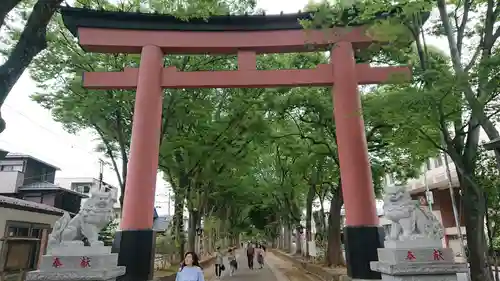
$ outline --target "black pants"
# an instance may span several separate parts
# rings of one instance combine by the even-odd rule
[[[215,273],[216,277],[220,277],[221,275],[222,270],[221,269],[221,265],[217,264],[215,266]]]
[[[248,267],[251,269],[253,269],[254,257],[253,255],[247,255],[248,263]]]

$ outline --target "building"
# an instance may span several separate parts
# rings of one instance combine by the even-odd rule
[[[79,211],[82,198],[88,197],[87,195],[74,191],[65,189],[55,184],[54,185],[55,173],[60,169],[52,165],[29,155],[14,153],[8,153],[0,162],[0,195],[21,199],[50,206],[67,211],[71,214],[75,214]]]
[[[443,242],[446,246],[452,248],[455,253],[461,253],[461,243],[454,213],[450,190],[450,182],[453,189],[454,197],[457,210],[457,218],[461,227],[460,229],[464,239],[466,234],[461,197],[460,193],[458,175],[453,162],[447,155],[451,181],[448,177],[445,165],[444,156],[440,155],[426,161],[422,167],[420,177],[408,180],[406,184],[412,196],[415,200],[419,200],[422,205],[432,208],[432,212],[441,222],[445,229],[445,238]],[[386,175],[384,183],[388,186],[398,184],[391,175]],[[425,193],[429,190],[428,194]]]
[[[158,216],[157,213],[153,221],[153,230],[158,233],[162,233],[168,230],[173,218],[171,215],[166,215]],[[155,212],[156,214],[156,209]]]
[[[90,191],[95,190],[105,192],[117,191],[117,188],[105,182],[92,177],[70,177],[72,178],[67,177],[61,178],[59,177],[54,180],[58,185],[64,188],[88,195],[90,195]]]
[[[88,197],[93,190],[97,191],[106,192],[115,192],[115,194],[118,194],[118,188],[109,184],[105,182],[92,177],[75,177],[67,178],[69,177],[61,178],[57,177],[55,181],[57,185],[65,189],[84,194]],[[119,217],[121,213],[120,206],[119,202],[116,202],[114,206],[115,216]],[[81,203],[83,204],[87,199],[83,199]]]
[[[24,273],[37,269],[40,258],[45,252],[48,239],[48,235],[54,224],[63,214],[63,210],[44,204],[37,203],[16,198],[0,195],[0,280],[24,280]]]
[[[4,158],[8,153],[9,152],[0,148],[0,160],[3,160]]]

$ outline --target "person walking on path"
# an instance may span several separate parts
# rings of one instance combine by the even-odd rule
[[[237,269],[238,264],[236,258],[234,251],[231,249],[229,249],[228,254],[228,260],[230,268],[229,275],[232,276]]]
[[[260,269],[262,269],[264,265],[264,261],[265,251],[263,246],[261,245],[259,245],[256,250],[255,252],[257,257],[257,262],[259,263]]]
[[[182,263],[180,268],[176,275],[176,281],[204,281],[204,275],[202,269],[199,264],[199,259],[195,252],[187,252]]]
[[[253,270],[254,258],[255,253],[255,249],[252,243],[249,243],[247,247],[246,251],[248,262],[248,267]]]
[[[215,265],[215,271],[216,279],[220,280],[222,271],[224,270],[223,257],[223,256],[220,250],[220,246],[216,248]]]

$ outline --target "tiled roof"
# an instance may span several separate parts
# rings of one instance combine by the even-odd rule
[[[34,188],[47,189],[45,188],[51,189],[55,188],[58,189],[62,188],[52,183],[48,182],[35,182],[30,184],[24,185],[23,184],[22,188]]]
[[[158,216],[160,217],[155,218],[153,222],[153,230],[158,232],[167,230],[170,223],[172,219],[172,216]]]
[[[2,204],[6,204],[18,206],[22,208],[34,209],[39,210],[48,211],[63,214],[64,210],[48,205],[38,203],[20,199],[11,197],[5,196],[0,195],[0,207]]]
[[[61,170],[58,167],[48,163],[44,161],[34,157],[30,155],[19,153],[15,153],[9,152],[5,158],[7,159],[12,158],[29,158],[34,160],[40,163],[44,164],[57,170]]]
[[[77,195],[83,198],[88,198],[88,195],[83,194],[69,189],[63,188],[53,183],[47,182],[36,182],[22,186],[18,189],[21,190],[60,190]]]

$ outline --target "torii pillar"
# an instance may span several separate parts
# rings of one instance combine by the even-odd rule
[[[152,228],[153,224],[154,212],[155,191],[161,129],[162,107],[163,92],[161,82],[164,54],[159,47],[152,45],[147,45],[142,48],[140,64],[137,79],[137,87],[133,118],[130,151],[126,181],[122,216],[119,235],[119,255],[118,264],[127,264],[127,274],[120,280],[129,281],[153,280],[155,245],[155,234]]]
[[[376,203],[372,180],[371,166],[370,165],[359,91],[355,58],[351,42],[338,42],[331,50],[331,61],[335,83],[332,89],[339,161],[343,196],[346,220],[346,225],[344,229],[344,240],[348,275],[354,280],[367,280],[380,279],[380,273],[372,271],[369,266],[370,261],[378,260],[377,255],[377,248],[383,248],[384,232],[379,226],[379,220],[376,210]]]

